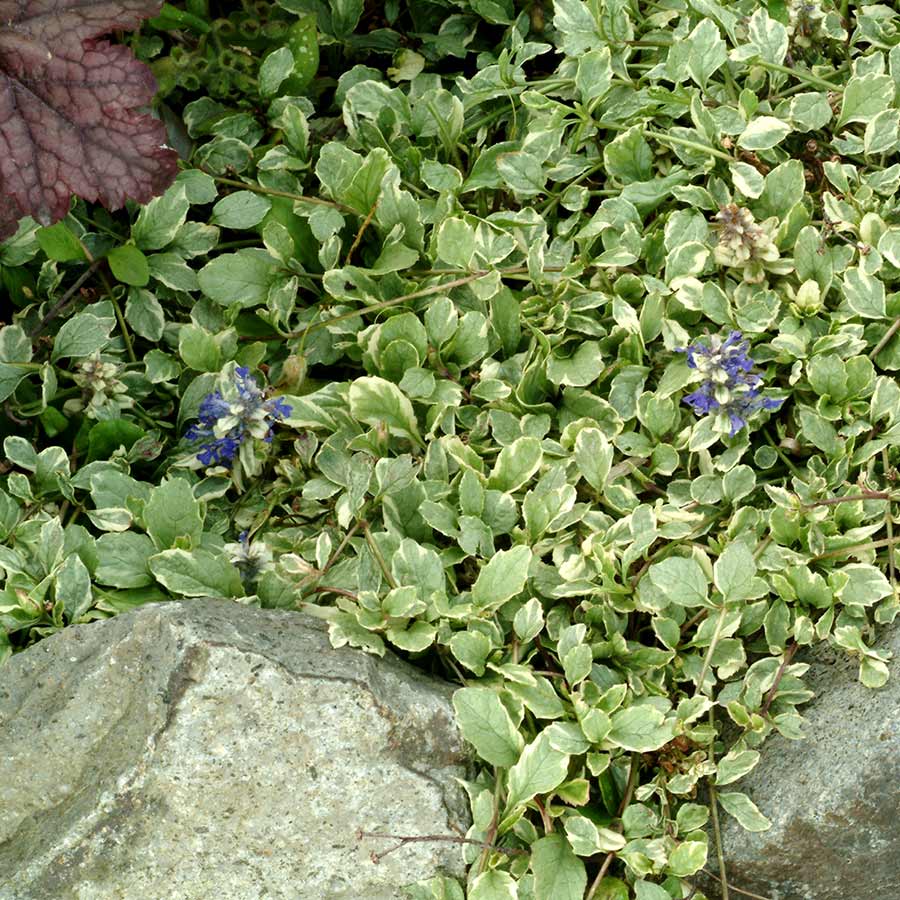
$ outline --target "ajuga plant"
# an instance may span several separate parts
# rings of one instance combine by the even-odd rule
[[[156,82],[147,66],[137,61],[128,49],[99,38],[115,30],[131,29],[160,9],[156,0],[96,0],[90,3],[73,0],[34,0],[28,3],[0,1],[0,239],[13,235],[20,218],[28,214],[47,226],[67,214],[73,194],[117,210],[128,199],[146,201],[169,186],[177,171],[177,156],[166,144],[165,125],[139,109],[151,103]]]
[[[823,642],[856,659],[860,682],[877,689],[889,679],[889,657],[878,635],[900,616],[900,24],[896,4],[743,0],[271,0],[186,0],[166,6],[130,43],[156,69],[170,120],[185,134],[184,168],[161,196],[115,213],[78,199],[63,222],[43,228],[27,216],[0,249],[0,278],[10,300],[0,319],[0,661],[57,631],[158,600],[202,596],[319,616],[334,644],[397,653],[455,683],[455,717],[477,763],[466,785],[474,822],[458,849],[469,867],[465,886],[441,875],[410,891],[413,900],[713,900],[702,870],[720,872],[714,822],[727,815],[753,831],[770,824],[739,782],[768,753],[770,736],[803,737],[803,705],[817,689],[803,654]],[[133,27],[153,3],[26,3],[76,56],[87,46],[118,61],[148,102],[150,84],[122,50],[96,41],[104,27]],[[8,97],[52,66],[34,55],[18,3],[0,1],[0,90]],[[18,146],[0,161],[5,188],[20,186],[10,213],[67,210],[68,181],[29,195]],[[147,182],[159,158],[123,170]],[[22,122],[8,114],[0,133],[8,143]]]

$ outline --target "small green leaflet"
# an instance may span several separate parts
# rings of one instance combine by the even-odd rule
[[[138,248],[131,244],[125,244],[110,250],[107,259],[111,271],[117,280],[125,284],[140,287],[147,285],[150,277],[149,265],[146,257]]]
[[[865,272],[862,268],[856,267],[847,270],[843,279],[844,293],[848,304],[861,318],[874,319],[883,318],[886,314],[886,299],[884,283],[878,278]]]
[[[837,595],[844,604],[854,604],[862,606],[870,606],[880,600],[891,595],[893,591],[890,583],[881,570],[871,565],[854,563],[846,566],[833,576],[833,584],[840,585],[843,581],[843,586],[837,588]]]
[[[202,518],[200,512],[200,505],[194,497],[189,482],[180,478],[173,478],[152,490],[149,501],[144,508],[144,518],[147,530],[157,547],[162,550],[174,547],[179,539],[188,540],[190,548],[199,545],[202,528]]]
[[[246,229],[258,225],[270,210],[272,204],[267,198],[257,193],[249,191],[238,191],[227,196],[218,201],[213,208],[210,223],[224,228],[239,229]]]
[[[531,640],[542,630],[544,623],[542,606],[538,598],[531,598],[516,612],[514,620],[514,629],[520,641],[525,642]]]
[[[160,583],[174,594],[189,597],[207,597],[227,599],[242,596],[244,592],[238,570],[220,554],[214,554],[206,550],[198,548],[189,553],[179,549],[166,550],[151,557],[148,562],[149,568]]]
[[[276,274],[276,261],[264,250],[253,248],[244,248],[233,253],[221,254],[205,265],[198,273],[199,287],[207,297],[225,306],[235,303],[242,307],[252,307],[265,303]]]
[[[502,448],[489,478],[487,487],[503,491],[515,491],[528,481],[540,466],[543,454],[540,441],[533,437],[524,436]]]
[[[57,573],[55,590],[57,599],[63,602],[66,614],[70,621],[75,621],[89,609],[93,601],[90,574],[77,553],[67,557]]]
[[[607,738],[612,743],[626,750],[637,752],[649,752],[660,748],[675,736],[675,719],[666,720],[662,712],[651,705],[628,707],[618,711],[612,715],[612,726]]]
[[[714,565],[714,583],[727,601],[737,601],[749,598],[752,594],[752,587],[756,570],[756,565],[753,555],[746,545],[741,543],[733,543],[726,548]]]
[[[737,792],[730,793],[718,793],[718,799],[724,809],[740,823],[742,827],[749,831],[754,832],[767,831],[771,826],[770,820],[760,812],[756,806],[745,794]]]
[[[895,88],[892,78],[887,75],[868,74],[852,77],[847,83],[844,90],[840,116],[837,124],[838,128],[853,122],[868,122],[876,115],[889,107],[894,96]]]
[[[671,895],[660,886],[648,881],[641,880],[634,883],[635,895],[636,900],[671,900]]]
[[[472,599],[476,606],[482,610],[497,608],[523,590],[527,577],[528,569],[532,554],[531,549],[524,545],[517,545],[509,550],[496,553],[479,573],[478,577],[472,589]]]
[[[65,357],[85,357],[104,348],[109,341],[111,332],[115,324],[115,319],[111,317],[99,317],[91,313],[83,311],[65,321],[56,335],[51,358],[53,362]]]
[[[161,196],[153,199],[142,207],[132,228],[132,237],[138,249],[145,251],[160,250],[172,242],[184,223],[190,207],[186,186],[183,182],[177,181]]]
[[[574,452],[575,461],[579,472],[595,491],[601,491],[605,488],[611,467],[614,453],[612,446],[604,434],[597,428],[588,427],[580,430],[576,438]]]
[[[760,752],[753,750],[742,750],[738,751],[731,751],[718,762],[716,782],[718,786],[726,785],[736,781],[751,771],[758,764],[760,757]]]
[[[727,46],[720,36],[719,31],[715,23],[710,18],[703,18],[690,34],[687,39],[690,49],[688,59],[688,69],[692,78],[701,88],[705,88],[709,78],[727,61]]]
[[[510,769],[508,779],[507,808],[511,813],[518,806],[527,802],[536,795],[551,791],[564,781],[568,771],[569,755],[556,750],[551,746],[549,736],[545,733],[540,733],[523,751],[517,763]]]
[[[607,828],[598,827],[593,821],[583,816],[571,816],[565,820],[565,831],[573,851],[579,856],[587,857],[602,852],[611,852],[620,850],[626,845],[626,839],[619,833]]]
[[[122,533],[103,534],[97,541],[98,563],[93,576],[100,584],[123,588],[137,588],[152,584],[153,579],[148,568],[148,559],[156,551],[151,539],[146,535],[127,531]]]
[[[267,98],[276,93],[284,80],[290,76],[294,68],[294,58],[290,48],[285,46],[274,50],[263,60],[259,72],[259,81],[260,93]]]
[[[749,123],[738,139],[738,145],[744,149],[752,151],[771,149],[781,142],[792,130],[791,125],[771,116],[760,116]]]
[[[651,602],[655,593],[661,595],[667,602],[686,607],[704,606],[708,604],[708,581],[701,567],[694,559],[679,557],[670,557],[651,566],[641,584],[642,597],[646,594]]]
[[[408,438],[418,445],[423,446],[416,419],[411,402],[395,384],[379,377],[363,377],[354,381],[350,388],[349,397],[351,415],[359,421],[374,427],[386,426],[390,433]]]
[[[547,377],[556,385],[567,386],[586,387],[596,380],[603,371],[604,365],[599,343],[588,341],[580,344],[572,355],[568,357],[551,357],[547,364]]]
[[[576,75],[576,86],[585,104],[601,99],[609,90],[612,82],[613,72],[611,64],[611,53],[608,45],[588,51],[579,60]]]
[[[524,741],[495,691],[486,688],[468,687],[456,691],[453,697],[454,708],[463,737],[474,746],[481,757],[493,765],[509,767],[517,761],[524,745]]]
[[[582,900],[587,884],[587,874],[584,864],[573,852],[565,838],[559,834],[551,834],[536,841],[532,846],[531,868],[534,874],[534,900]]]
[[[495,869],[482,873],[475,878],[468,894],[468,900],[518,900],[518,889],[515,881],[507,872]]]

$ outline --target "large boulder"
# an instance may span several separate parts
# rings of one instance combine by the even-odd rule
[[[405,896],[402,886],[432,874],[462,872],[460,847],[453,842],[411,843],[375,863],[370,856],[396,842],[357,838],[357,831],[412,835],[465,833],[469,823],[464,795],[455,779],[467,773],[462,744],[454,726],[448,688],[395,658],[379,659],[351,649],[333,650],[320,623],[301,614],[260,610],[219,600],[153,604],[110,620],[67,629],[13,658],[0,677],[0,900],[255,900],[391,900]]]
[[[890,678],[884,689],[868,690],[857,681],[858,664],[841,651],[817,649],[804,660],[812,665],[804,679],[817,696],[804,708],[806,741],[791,741],[777,735],[765,743],[760,764],[735,787],[746,792],[773,824],[769,831],[748,834],[726,815],[722,817],[724,857],[729,880],[735,887],[778,900],[900,900],[900,628],[893,626],[884,635],[878,647],[893,653]],[[720,891],[706,882],[709,898],[720,898]]]

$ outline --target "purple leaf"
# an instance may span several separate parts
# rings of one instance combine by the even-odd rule
[[[28,214],[46,225],[67,215],[72,194],[116,210],[128,199],[144,202],[165,190],[177,173],[177,154],[166,146],[166,130],[162,123],[139,109],[149,105],[157,88],[149,68],[134,58],[128,48],[96,38],[113,30],[133,28],[160,9],[157,0],[0,0],[0,241],[14,233],[19,218]]]

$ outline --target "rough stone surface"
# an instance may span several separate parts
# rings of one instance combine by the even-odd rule
[[[723,849],[729,879],[734,886],[777,900],[900,900],[900,629],[896,625],[883,636],[879,647],[893,652],[887,686],[874,692],[857,681],[858,663],[831,649],[815,651],[805,659],[812,665],[804,679],[817,696],[801,710],[808,721],[805,741],[790,741],[776,735],[764,744],[761,761],[749,776],[728,789],[744,790],[774,823],[770,831],[753,834],[743,831],[728,815],[723,815]],[[719,890],[705,885],[710,898],[721,898]]]
[[[379,659],[351,649],[333,650],[320,623],[303,615],[260,610],[219,601],[154,604],[104,622],[69,628],[12,659],[0,679],[0,900],[319,900],[391,900],[405,896],[401,886],[440,871],[461,874],[460,846],[450,843],[413,843],[373,864],[369,853],[387,849],[395,842],[356,838],[357,830],[402,834],[463,833],[468,825],[465,797],[454,779],[466,775],[462,744],[454,728],[448,688],[395,658]]]

